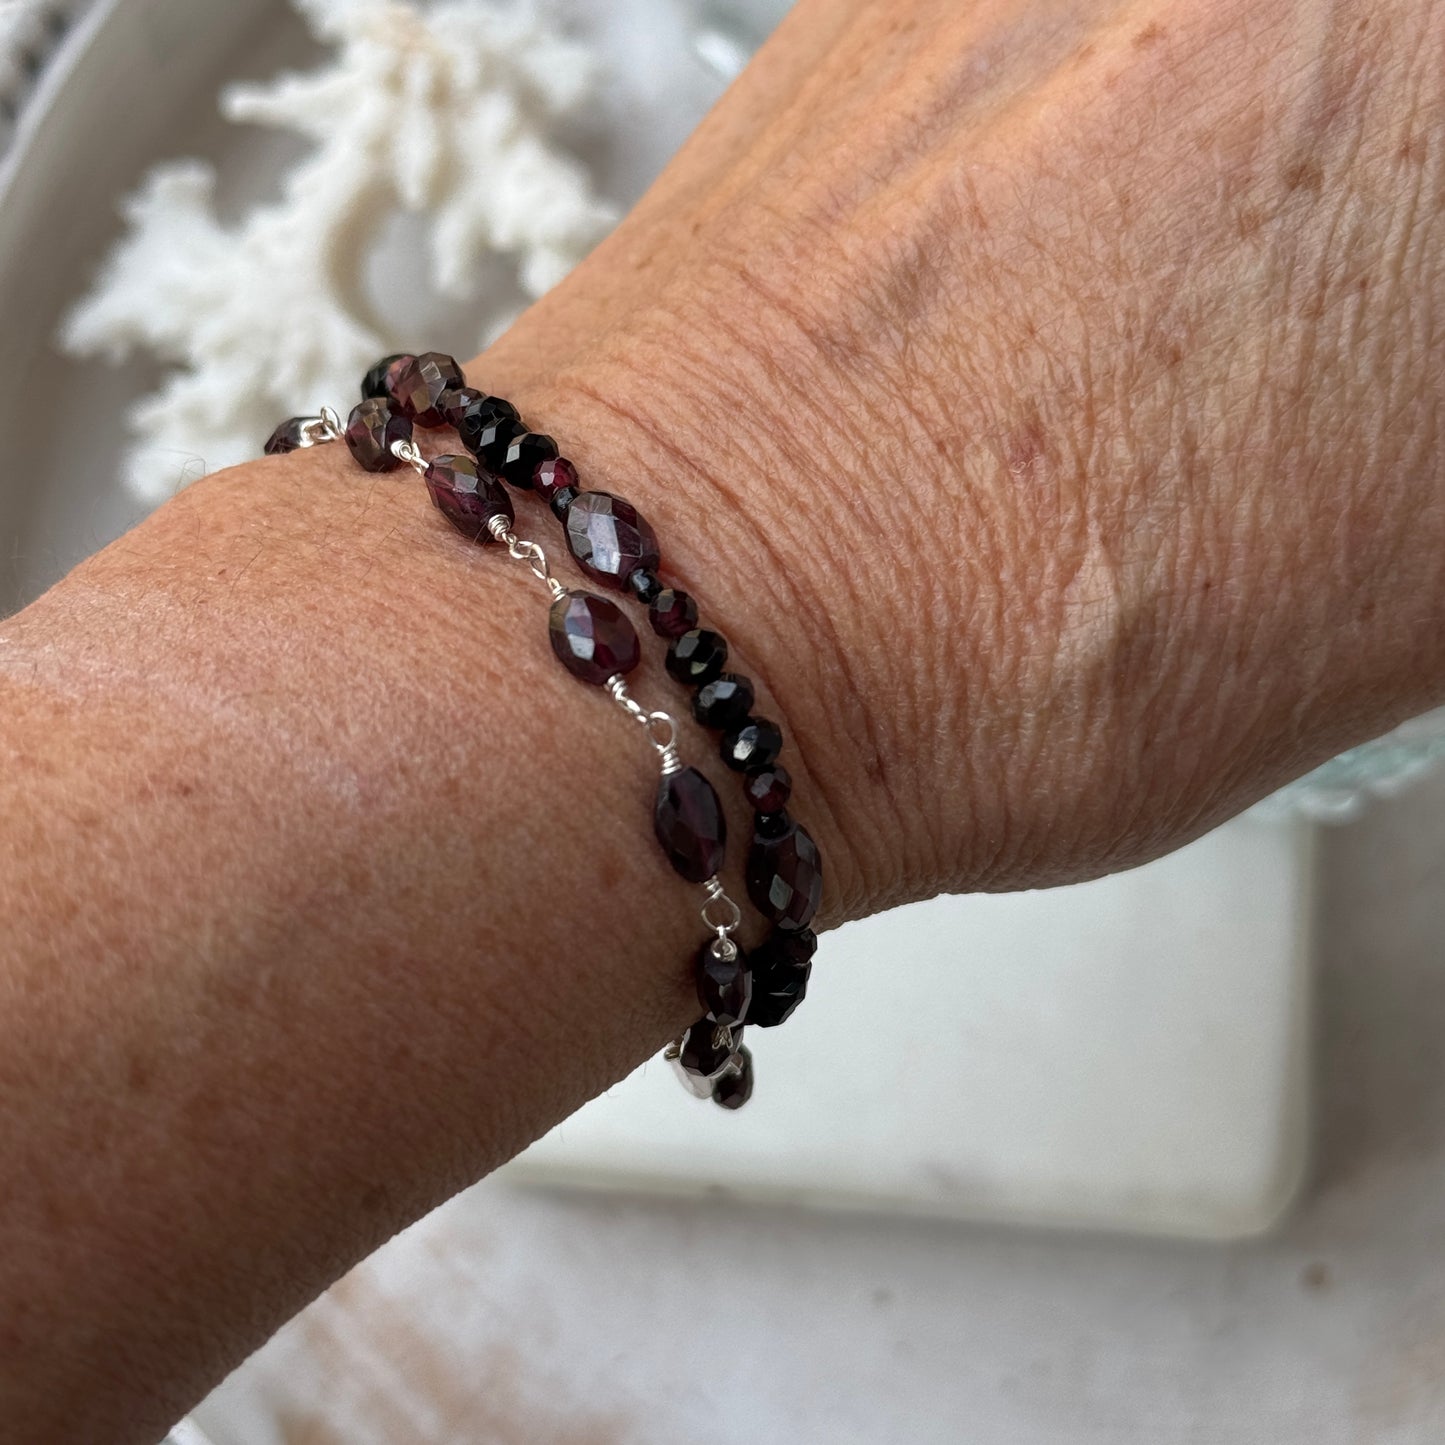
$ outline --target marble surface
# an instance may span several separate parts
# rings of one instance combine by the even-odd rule
[[[1294,1213],[1270,1239],[1210,1246],[833,1216],[737,1205],[559,1197],[489,1181],[455,1200],[354,1272],[240,1370],[197,1414],[218,1445],[508,1445],[521,1441],[557,1445],[882,1445],[1436,1445],[1445,1435],[1445,778],[1437,778],[1322,838],[1316,1014],[1317,1102],[1310,1181]]]

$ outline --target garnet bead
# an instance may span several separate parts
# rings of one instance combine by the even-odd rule
[[[732,728],[745,721],[751,712],[755,699],[753,687],[747,677],[732,673],[723,673],[699,689],[693,700],[693,713],[698,722],[707,727],[719,730]]]
[[[399,371],[402,365],[415,359],[411,354],[399,353],[384,358],[371,367],[366,373],[362,383],[362,399],[384,398],[391,395],[391,381],[394,374]]]
[[[462,418],[470,407],[484,399],[484,394],[466,384],[447,388],[438,399],[437,407],[446,423],[455,429],[459,427]]]
[[[742,1023],[747,1013],[753,989],[753,977],[745,955],[733,944],[730,958],[719,957],[716,951],[716,940],[711,940],[699,950],[697,962],[697,980],[698,996],[708,1018],[719,1024],[730,1026]]]
[[[667,587],[660,591],[650,604],[649,619],[654,632],[665,638],[676,639],[696,627],[700,610],[694,600],[687,592]]]
[[[656,573],[646,568],[638,568],[627,577],[625,587],[642,605],[650,605],[663,590],[663,585]]]
[[[745,772],[767,767],[774,763],[783,748],[782,733],[776,724],[764,718],[751,717],[724,736],[721,746],[721,755],[729,768]]]
[[[525,431],[510,403],[491,396],[484,396],[463,409],[453,423],[465,447],[491,469],[495,470],[492,460],[500,446],[503,450],[513,436]]]
[[[730,1111],[738,1111],[752,1098],[754,1073],[751,1052],[745,1047],[738,1050],[739,1065],[738,1070],[724,1075],[714,1085],[712,1095],[714,1103]]]
[[[758,839],[773,840],[783,837],[794,825],[794,820],[785,808],[774,812],[755,811],[754,820],[754,833]]]
[[[798,931],[811,923],[821,900],[823,873],[821,856],[814,840],[802,825],[795,824],[780,838],[767,838],[755,834],[747,859],[746,880],[748,894],[757,909],[782,932]]]
[[[282,423],[275,430],[265,444],[263,453],[269,456],[287,454],[308,445],[304,429],[318,419],[307,417],[293,417]]]
[[[523,431],[511,438],[496,470],[508,484],[519,489],[533,488],[536,471],[540,463],[558,458],[558,448],[554,439],[546,435]]]
[[[495,540],[488,525],[496,516],[504,517],[509,525],[515,519],[510,497],[495,479],[480,472],[472,457],[461,455],[441,455],[429,463],[424,474],[424,481],[432,501],[454,526],[471,540],[489,543]]]
[[[660,563],[660,553],[656,537],[651,527],[627,501],[603,492],[583,491],[568,510],[565,526],[567,543],[573,555],[586,572],[599,581],[620,589],[632,572],[641,567],[653,571]]]
[[[679,1060],[686,1071],[701,1078],[713,1078],[726,1068],[736,1049],[741,1036],[741,1029],[730,1030],[721,1027],[711,1020],[703,1019],[691,1026],[684,1037]]]
[[[577,490],[578,476],[575,466],[568,460],[559,456],[553,456],[539,461],[531,483],[543,500],[550,501],[555,495],[565,490]]]
[[[785,767],[775,764],[757,768],[749,772],[744,782],[744,790],[749,803],[759,814],[774,814],[781,812],[786,806],[791,796],[792,787],[791,776]]]
[[[401,464],[390,448],[395,442],[412,440],[412,426],[410,421],[395,412],[387,399],[373,398],[359,403],[352,411],[345,432],[345,439],[354,459],[367,471],[377,473],[393,470]]]
[[[701,686],[711,682],[721,674],[726,663],[728,652],[727,642],[717,633],[707,629],[692,629],[674,640],[668,650],[665,665],[674,678],[689,685]]]
[[[754,989],[748,1017],[749,1023],[766,1028],[775,1027],[786,1021],[805,997],[811,971],[811,958],[817,937],[810,930],[804,929],[794,936],[775,932],[751,955],[750,962],[754,975]]]
[[[593,685],[603,685],[612,677],[633,671],[641,660],[640,640],[631,622],[616,604],[598,595],[574,591],[566,593],[553,604],[549,618],[549,636],[554,653],[573,675]]]
[[[399,364],[388,380],[390,394],[400,412],[415,424],[427,428],[441,427],[446,421],[439,407],[440,398],[448,389],[464,385],[464,377],[459,365],[452,357],[436,352],[426,352]]]
[[[660,778],[654,813],[654,825],[657,838],[674,869],[689,882],[701,883],[715,876],[723,866],[727,833],[726,818],[716,791],[704,774],[694,768],[685,768]]]

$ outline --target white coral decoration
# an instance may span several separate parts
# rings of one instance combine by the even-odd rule
[[[475,283],[489,254],[510,258],[523,293],[536,297],[560,279],[615,222],[615,211],[595,198],[584,168],[549,143],[548,131],[588,96],[593,78],[588,52],[548,31],[529,10],[458,0],[420,8],[387,0],[294,0],[319,38],[338,47],[332,66],[262,86],[234,85],[221,98],[228,119],[300,132],[316,142],[316,149],[289,174],[281,202],[255,210],[236,231],[215,219],[213,169],[196,161],[161,165],[125,207],[129,228],[97,284],[66,322],[61,343],[72,352],[121,358],[144,349],[179,368],[159,391],[137,403],[130,418],[140,442],[126,459],[125,479],[142,498],[156,501],[196,474],[254,456],[279,418],[350,400],[361,372],[379,356],[415,340],[388,335],[365,295],[365,260],[381,229],[398,211],[424,214],[432,282],[445,296],[474,301],[478,347],[515,311],[516,294],[475,298]]]

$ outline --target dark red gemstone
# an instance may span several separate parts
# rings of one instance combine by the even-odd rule
[[[776,814],[785,808],[791,796],[792,786],[790,774],[786,768],[777,764],[756,769],[748,773],[744,783],[745,794],[750,804],[757,812],[765,814]]]
[[[438,399],[437,407],[447,424],[457,430],[469,408],[484,399],[484,394],[467,385],[448,387]]]
[[[679,1061],[688,1072],[702,1078],[712,1078],[725,1068],[739,1045],[742,1034],[741,1028],[729,1029],[704,1018],[691,1026],[684,1037]]]
[[[405,364],[415,359],[410,354],[398,353],[384,358],[367,371],[362,383],[362,399],[383,398],[391,395],[391,378]]]
[[[702,946],[697,957],[697,986],[699,999],[708,1018],[719,1024],[731,1026],[744,1022],[753,989],[753,978],[746,956],[733,944],[730,957],[719,957],[717,940],[712,940]]]
[[[702,686],[716,679],[722,672],[728,656],[728,644],[718,633],[707,629],[694,629],[684,633],[671,643],[664,663],[670,674],[679,681],[694,686]]]
[[[699,612],[696,602],[687,592],[672,588],[665,588],[650,602],[649,619],[653,630],[660,636],[670,639],[676,639],[695,628],[698,620]]]
[[[523,431],[511,438],[496,470],[506,483],[519,489],[532,489],[536,471],[541,462],[557,458],[558,450],[555,440],[547,435]]]
[[[463,409],[453,423],[465,447],[495,472],[495,461],[499,459],[498,448],[503,452],[511,437],[525,431],[514,407],[503,399],[491,396],[484,396]]]
[[[426,352],[401,363],[388,377],[390,394],[400,412],[417,425],[427,428],[441,427],[447,421],[440,408],[440,399],[446,390],[466,384],[460,365],[452,357],[436,352]]]
[[[755,835],[748,854],[746,874],[747,892],[755,907],[782,932],[801,930],[811,923],[821,900],[823,873],[821,856],[814,840],[801,824],[795,825],[779,838],[767,838]]]
[[[719,730],[736,727],[747,719],[755,703],[754,689],[746,677],[732,673],[723,673],[697,691],[693,701],[693,713],[698,722],[707,727]]]
[[[638,568],[627,577],[625,584],[626,590],[642,604],[650,605],[663,589],[662,583],[655,572],[647,568]]]
[[[541,459],[534,472],[533,485],[543,500],[550,501],[558,493],[566,489],[577,490],[578,474],[573,464],[565,458],[557,456]]]
[[[776,724],[764,718],[751,717],[724,736],[720,749],[722,758],[731,769],[745,772],[769,766],[776,761],[783,747],[782,733]]]
[[[355,460],[367,471],[379,473],[395,469],[401,463],[391,450],[393,443],[412,440],[411,422],[395,412],[387,399],[373,398],[359,403],[350,414],[345,434],[346,442]]]
[[[754,1082],[753,1060],[750,1050],[745,1047],[738,1049],[740,1065],[736,1072],[728,1072],[714,1084],[712,1095],[713,1102],[730,1111],[737,1111],[746,1105],[752,1097]]]
[[[805,929],[793,935],[774,932],[751,956],[749,961],[754,973],[754,987],[748,1015],[748,1023],[767,1028],[775,1027],[786,1021],[805,998],[810,975],[812,950],[816,945],[816,937],[811,930]]]
[[[640,640],[631,622],[617,605],[600,596],[575,591],[567,593],[553,604],[549,618],[549,633],[553,651],[567,669],[583,681],[600,686],[613,677],[628,673],[637,667],[641,657]]]
[[[319,419],[310,417],[292,417],[278,426],[264,445],[264,454],[269,456],[287,454],[308,445],[304,428]]]
[[[794,820],[786,808],[771,812],[757,811],[754,815],[754,833],[758,839],[774,840],[782,837],[794,827]]]
[[[704,774],[694,768],[685,768],[660,778],[654,813],[654,824],[657,838],[674,869],[689,882],[701,883],[715,876],[723,866],[727,833],[726,818],[716,791]]]
[[[510,526],[514,518],[512,503],[504,488],[493,477],[481,472],[472,457],[461,455],[442,455],[430,462],[424,475],[425,485],[435,505],[457,529],[471,540],[488,543],[496,540],[488,528],[494,517],[504,517]]]
[[[568,510],[565,525],[568,546],[584,571],[599,581],[620,589],[630,574],[640,568],[655,570],[661,560],[656,537],[651,527],[627,501],[603,492],[581,492]]]

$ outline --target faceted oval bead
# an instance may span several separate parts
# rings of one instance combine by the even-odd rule
[[[654,569],[660,564],[660,552],[654,531],[629,503],[608,493],[585,491],[580,493],[567,512],[565,527],[568,547],[585,572],[605,584],[621,589],[630,574],[639,568]]]
[[[400,465],[399,459],[391,452],[393,443],[411,440],[413,433],[410,421],[395,412],[387,399],[373,398],[359,403],[352,411],[345,432],[345,439],[353,457],[366,471],[377,473],[389,471]]]
[[[577,490],[578,476],[575,466],[568,459],[558,456],[541,459],[535,470],[532,484],[542,499],[550,502],[555,495],[567,489]]]
[[[464,375],[455,359],[439,352],[426,352],[400,363],[388,379],[389,393],[399,411],[416,425],[426,428],[440,427],[447,422],[438,405],[442,396],[448,389],[464,385]]]
[[[319,419],[311,417],[293,417],[280,424],[270,436],[264,446],[264,454],[269,456],[288,454],[309,445],[305,433],[305,428]]]
[[[734,944],[731,958],[721,958],[716,951],[716,940],[711,940],[698,951],[696,976],[698,996],[707,1017],[718,1024],[732,1026],[744,1022],[753,991],[753,976],[746,957]]]
[[[361,389],[362,399],[385,398],[391,395],[391,381],[394,374],[400,370],[402,365],[415,359],[411,354],[397,353],[386,357],[374,364],[365,374]]]
[[[554,653],[567,669],[583,681],[600,686],[613,677],[633,671],[641,660],[640,639],[631,622],[617,605],[598,595],[572,591],[555,601],[549,614],[549,636]]]
[[[776,724],[765,718],[749,717],[744,723],[727,733],[721,744],[721,756],[731,769],[744,772],[767,767],[776,761],[783,748],[783,739],[781,731]]]
[[[755,702],[754,689],[746,677],[733,673],[723,673],[699,689],[693,700],[693,713],[698,722],[707,727],[719,730],[736,727],[747,719]]]
[[[665,662],[668,672],[679,681],[694,686],[702,686],[716,679],[722,672],[728,656],[728,645],[721,635],[708,629],[692,629],[674,640],[669,647]]]
[[[519,489],[529,489],[533,487],[537,468],[542,462],[558,458],[558,448],[554,439],[547,435],[523,431],[511,438],[496,470],[508,484]]]
[[[660,778],[654,813],[655,834],[670,863],[679,874],[690,882],[701,883],[715,876],[723,866],[727,833],[726,818],[716,791],[705,775],[695,768],[685,768]]]
[[[775,932],[751,955],[750,962],[754,975],[754,988],[748,1016],[749,1023],[761,1027],[775,1027],[786,1021],[805,998],[811,971],[811,955],[817,939],[811,930],[804,929],[793,935]]]
[[[699,610],[696,602],[687,592],[673,588],[666,588],[661,590],[651,602],[649,608],[649,621],[655,633],[664,638],[676,639],[695,628],[698,622]]]
[[[712,1097],[714,1103],[730,1111],[737,1111],[746,1105],[752,1097],[754,1085],[754,1074],[752,1054],[745,1046],[737,1051],[737,1071],[725,1073],[713,1086]]]
[[[786,768],[777,763],[756,768],[747,773],[744,783],[744,790],[748,801],[757,812],[765,814],[775,814],[784,810],[791,796],[792,787],[791,776]]]
[[[730,1030],[704,1018],[689,1028],[684,1038],[679,1061],[686,1071],[701,1078],[717,1077],[729,1064],[740,1044],[742,1030],[738,1028]]]
[[[821,856],[814,840],[802,824],[795,825],[779,838],[754,837],[747,858],[746,881],[748,894],[755,907],[782,932],[798,931],[811,923],[821,900],[823,873]]]
[[[498,459],[498,448],[504,449],[512,437],[526,430],[519,420],[515,407],[501,398],[484,395],[461,410],[453,424],[466,448],[493,471],[493,458]]]
[[[492,519],[501,516],[510,524],[515,519],[510,497],[495,479],[481,472],[471,457],[460,455],[442,455],[429,462],[424,475],[424,481],[433,502],[454,526],[471,540],[489,543],[496,540],[488,529]]]
[[[437,405],[446,424],[456,429],[469,408],[484,398],[484,394],[474,388],[464,385],[449,387],[441,393]]]

